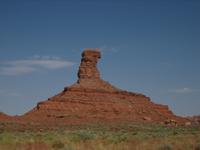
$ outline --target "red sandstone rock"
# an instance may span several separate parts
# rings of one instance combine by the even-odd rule
[[[97,49],[92,50],[90,49],[86,49],[82,54],[82,58],[78,73],[79,82],[81,82],[81,80],[88,79],[93,79],[100,80],[100,74],[97,68],[97,63],[99,58],[100,60],[101,56],[100,51]]]
[[[114,92],[121,91],[107,82],[101,79],[100,77],[100,73],[97,68],[97,63],[99,58],[100,60],[101,56],[100,51],[97,49],[85,49],[83,53],[82,52],[82,57],[81,62],[78,73],[78,79],[77,83],[74,84],[66,89],[66,90],[75,91],[95,91],[93,92],[99,91]]]
[[[192,124],[196,125],[200,125],[200,115],[198,116],[187,117],[191,122]],[[188,124],[189,124],[189,123],[188,122]]]
[[[175,115],[169,110],[168,106],[156,104],[151,102],[150,98],[142,94],[124,91],[117,88],[105,81],[100,78],[100,73],[97,68],[97,63],[101,56],[99,49],[86,49],[82,54],[81,64],[79,68],[78,75],[78,79],[76,83],[64,89],[64,91],[50,98],[46,101],[38,103],[36,107],[22,116],[17,118],[12,118],[11,120],[22,122],[36,122],[40,124],[56,125],[59,124],[83,124],[88,123],[107,122],[125,122],[146,121],[151,122],[164,123],[168,120],[172,120],[179,124],[183,124],[188,120]]]
[[[6,118],[7,116],[7,115],[1,112],[0,113],[0,118]]]

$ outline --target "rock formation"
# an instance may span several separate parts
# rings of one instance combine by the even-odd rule
[[[187,117],[191,122],[193,125],[200,125],[200,115],[196,116]]]
[[[65,88],[64,91],[52,97],[45,101],[38,103],[36,107],[22,116],[18,117],[15,121],[22,122],[36,123],[42,124],[55,125],[80,124],[104,122],[108,123],[119,122],[151,122],[164,123],[168,120],[175,122],[179,124],[183,124],[188,120],[186,119],[175,115],[169,110],[168,106],[153,103],[150,98],[142,94],[124,91],[117,88],[113,86],[109,83],[101,79],[100,74],[97,68],[97,63],[101,56],[101,52],[97,49],[85,49],[82,54],[81,62],[78,73],[78,79],[76,83],[70,86]]]
[[[97,49],[92,50],[88,49],[86,50],[82,53],[82,57],[81,62],[78,73],[79,82],[81,82],[81,80],[93,79],[94,80],[100,80],[100,74],[97,68],[97,63],[99,58],[100,60],[101,56],[100,51]]]
[[[0,112],[0,120],[5,120],[9,118],[9,116],[8,116],[2,112]]]
[[[97,63],[99,58],[100,59],[101,58],[101,54],[99,50],[100,49],[85,49],[83,53],[82,52],[82,57],[81,62],[78,73],[78,79],[77,83],[74,84],[68,88],[68,90],[82,90],[105,91],[109,92],[120,91],[120,90],[100,78],[100,73],[97,68]],[[67,90],[67,88],[65,89]]]

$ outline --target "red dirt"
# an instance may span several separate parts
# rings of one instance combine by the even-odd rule
[[[99,58],[101,58],[100,52],[96,49],[86,49],[83,53],[80,67],[78,73],[78,81],[74,84],[64,89],[64,91],[52,97],[45,101],[38,103],[37,106],[30,111],[21,116],[14,117],[10,117],[4,114],[0,114],[0,121],[6,121],[18,123],[29,124],[34,123],[42,125],[65,125],[76,124],[99,123],[106,122],[104,123],[131,122],[151,122],[158,123],[175,122],[178,124],[185,124],[188,120],[188,119],[176,116],[169,110],[168,106],[153,103],[150,98],[142,94],[124,91],[117,88],[105,81],[100,78],[100,74],[96,66]]]

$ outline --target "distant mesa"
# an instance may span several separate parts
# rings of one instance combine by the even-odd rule
[[[64,125],[89,124],[87,123],[111,123],[134,122],[150,122],[170,125],[185,124],[188,120],[188,119],[174,115],[170,109],[165,105],[156,104],[151,101],[150,98],[142,94],[131,92],[125,91],[120,89],[101,79],[101,75],[97,67],[98,60],[102,57],[99,49],[88,48],[83,51],[80,66],[78,72],[78,78],[77,82],[70,86],[65,88],[62,92],[52,97],[45,101],[37,103],[37,106],[28,112],[21,116],[15,117],[9,117],[8,121],[26,124],[27,123],[45,125],[51,126]],[[0,122],[2,119],[4,117],[0,117]]]

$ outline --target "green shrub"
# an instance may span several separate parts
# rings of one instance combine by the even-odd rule
[[[81,131],[77,131],[73,133],[69,133],[68,138],[73,142],[85,141],[95,139],[96,138],[96,134],[94,132],[87,130],[79,130]]]
[[[4,133],[2,133],[0,139],[0,144],[14,144],[17,139],[17,138],[14,134],[6,132]]]
[[[107,135],[106,140],[107,138],[108,142],[113,143],[118,143],[126,141],[131,137],[128,136],[131,136],[127,133],[114,133]]]

